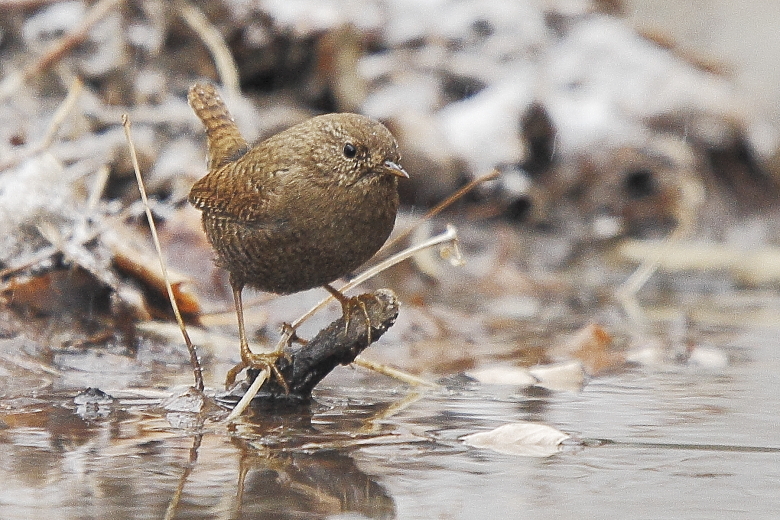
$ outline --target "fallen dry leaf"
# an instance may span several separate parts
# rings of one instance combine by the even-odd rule
[[[116,237],[115,241],[107,239],[113,255],[113,262],[118,270],[142,283],[145,288],[152,293],[147,295],[147,305],[152,306],[157,300],[168,301],[168,296],[158,258],[155,253],[141,249],[130,241]],[[168,276],[179,308],[183,315],[191,317],[200,315],[201,310],[199,300],[188,284],[189,278],[175,271],[168,269]],[[161,314],[153,312],[149,309],[152,315]],[[169,305],[165,305],[165,309],[169,310]],[[106,234],[107,238],[112,234]]]
[[[611,350],[613,338],[603,327],[597,324],[589,324],[581,329],[564,344],[555,350],[566,352],[569,356],[580,360],[588,374],[595,375],[617,370],[625,364],[625,359],[622,353]]]

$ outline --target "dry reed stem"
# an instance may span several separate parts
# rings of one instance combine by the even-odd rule
[[[639,291],[657,270],[662,261],[677,244],[692,232],[698,215],[699,209],[704,201],[704,188],[701,182],[691,176],[684,176],[680,181],[679,189],[680,193],[680,199],[677,209],[677,217],[678,223],[676,227],[655,251],[651,251],[643,260],[637,268],[615,291],[615,296],[629,316],[636,322],[640,324],[644,323],[644,315],[636,296]]]
[[[133,167],[152,236],[159,260],[169,300],[189,353],[195,380],[195,389],[201,392],[204,390],[202,371],[195,347],[191,341],[186,329],[184,322],[178,307],[170,280],[168,276],[167,267],[164,260],[151,209],[149,205],[144,183],[140,171],[135,147],[131,137],[129,116],[125,113],[122,117],[122,122],[128,143]]]
[[[228,424],[232,422],[244,412],[249,406],[252,400],[257,394],[262,386],[268,378],[270,374],[270,370],[268,368],[264,368],[258,375],[242,397],[226,418],[222,420],[222,424]]]
[[[420,218],[418,222],[414,223],[402,232],[384,244],[381,250],[386,250],[407,237],[415,231],[419,226],[428,221],[440,213],[445,209],[483,183],[497,178],[500,173],[496,168],[490,172],[474,179],[459,189],[451,195],[431,209]]]
[[[240,94],[240,86],[238,68],[229,48],[222,35],[218,30],[199,9],[185,0],[178,0],[175,5],[179,8],[181,17],[200,38],[211,54],[222,86],[233,94]]]
[[[415,376],[403,371],[378,363],[365,359],[359,355],[359,356],[351,363],[362,367],[399,380],[413,386],[421,386],[438,387],[440,385],[419,377]]]
[[[77,78],[69,85],[67,96],[56,110],[42,139],[37,142],[26,147],[17,153],[10,156],[0,163],[0,171],[13,167],[25,160],[44,151],[50,147],[59,130],[67,117],[75,106],[83,89],[83,83]]]
[[[420,244],[408,248],[368,269],[337,289],[343,293],[360,284],[392,266],[397,264],[426,249],[442,245],[453,251],[453,256],[457,261],[461,258],[458,246],[458,241],[457,230],[454,225],[448,224],[444,232]],[[312,316],[327,303],[333,299],[333,295],[325,298],[291,324],[291,331],[297,329],[301,324]]]

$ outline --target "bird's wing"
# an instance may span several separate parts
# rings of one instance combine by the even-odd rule
[[[247,175],[240,171],[242,163],[232,163],[212,171],[193,185],[189,195],[189,201],[198,209],[213,216],[260,227],[276,227],[287,218],[283,202],[277,194],[281,191],[285,170],[280,170],[262,176],[257,174]]]

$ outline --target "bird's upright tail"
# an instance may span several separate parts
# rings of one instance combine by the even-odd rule
[[[213,170],[239,157],[248,150],[248,144],[240,133],[224,102],[212,84],[197,83],[189,88],[188,99],[189,104],[205,126],[208,140],[209,170]]]

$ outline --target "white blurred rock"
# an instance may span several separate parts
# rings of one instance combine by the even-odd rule
[[[507,294],[509,295],[496,297],[486,304],[485,312],[495,317],[517,319],[526,319],[537,315],[541,309],[541,305],[538,299],[532,296]]]
[[[308,35],[318,31],[328,30],[338,26],[350,24],[361,30],[367,31],[378,28],[382,21],[382,9],[377,1],[345,0],[262,0],[259,3],[263,11],[269,14],[278,25],[292,30],[301,35]]]
[[[411,72],[396,74],[393,82],[376,89],[367,97],[360,109],[364,114],[377,119],[387,119],[401,117],[401,114],[412,111],[421,114],[430,114],[440,104],[440,87],[437,78],[427,74],[419,74]]]
[[[203,150],[194,143],[192,139],[186,138],[180,138],[164,145],[160,152],[147,180],[147,190],[156,191],[161,185],[170,186],[172,200],[181,200],[186,199],[194,179],[205,173],[205,159]]]
[[[43,245],[47,245],[36,228],[43,224],[57,228],[66,222],[77,217],[76,208],[73,202],[74,195],[71,180],[65,176],[62,164],[50,154],[44,153],[27,160],[0,175],[0,263],[4,263],[14,257],[29,253]]]
[[[539,46],[548,36],[548,30],[544,18],[544,12],[535,1],[523,0],[494,0],[490,1],[478,0],[465,1],[457,0],[394,0],[385,4],[388,13],[384,28],[384,37],[392,45],[402,45],[411,41],[427,38],[435,41],[440,39],[455,40],[468,40],[481,36],[488,42],[505,38],[511,41],[512,48],[517,52]]]
[[[456,160],[447,140],[439,127],[432,118],[414,110],[407,110],[397,113],[396,117],[385,121],[396,139],[403,154],[401,162],[411,177],[401,187],[403,194],[413,193],[413,197],[409,197],[408,203],[424,205],[432,205],[444,199],[458,189],[464,176],[464,164]]]
[[[692,113],[706,114],[714,127],[695,125],[688,130],[701,133],[711,140],[719,140],[727,132],[731,117],[743,111],[744,107],[728,79],[696,68],[671,51],[646,39],[620,19],[605,17],[587,17],[566,34],[558,43],[549,49],[541,68],[543,100],[557,128],[561,154],[584,153],[595,147],[616,147],[642,144],[649,133],[644,121],[653,116],[670,115],[677,117]]]
[[[86,77],[92,77],[101,76],[110,72],[122,69],[126,66],[128,60],[123,17],[119,12],[114,12],[107,15],[93,26],[89,33],[89,41],[92,52],[85,54],[79,62],[79,68]]]
[[[642,338],[640,343],[634,346],[626,355],[626,362],[633,363],[642,366],[657,367],[668,363],[669,358],[666,347],[660,339],[646,337],[648,338]]]

